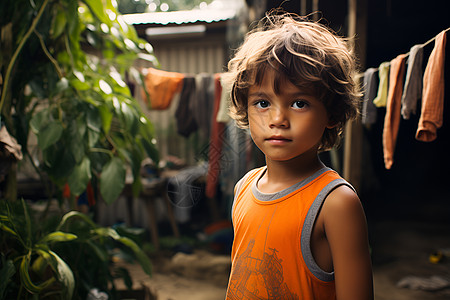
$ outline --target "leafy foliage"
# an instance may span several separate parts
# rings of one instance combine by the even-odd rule
[[[111,268],[111,260],[115,249],[121,250],[133,259],[139,262],[146,273],[151,275],[151,264],[147,256],[131,238],[119,234],[116,230],[97,226],[87,215],[73,211],[66,214],[57,222],[38,222],[33,217],[24,201],[11,203],[1,200],[0,205],[0,211],[5,212],[0,214],[0,253],[1,257],[0,272],[0,299],[28,299],[32,294],[40,299],[85,299],[90,289],[95,288],[108,292],[112,300],[115,298],[114,278],[122,278],[131,289],[131,278],[125,268]]]
[[[25,156],[32,162],[39,158],[36,168],[47,177],[61,190],[65,183],[69,184],[72,193],[77,196],[84,191],[88,182],[99,182],[102,195],[107,202],[112,202],[118,197],[124,185],[126,166],[130,166],[133,177],[134,187],[140,187],[139,170],[141,161],[147,156],[158,162],[158,156],[154,146],[153,127],[134,98],[127,84],[127,79],[142,84],[142,78],[133,66],[137,58],[147,59],[157,64],[150,44],[138,38],[134,28],[125,23],[118,12],[116,0],[6,0],[0,2],[0,26],[1,30],[0,77],[1,96],[0,101],[1,120],[21,145]],[[28,143],[30,134],[36,135],[40,156],[32,157]]]

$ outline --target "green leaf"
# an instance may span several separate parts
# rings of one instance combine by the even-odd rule
[[[40,276],[43,276],[46,269],[48,265],[47,261],[44,257],[40,256],[38,256],[34,261],[31,266],[32,271]]]
[[[56,230],[59,230],[65,226],[68,222],[70,220],[73,218],[79,218],[89,225],[94,228],[98,227],[97,226],[88,216],[80,212],[76,211],[71,211],[67,213],[66,213],[61,220]]]
[[[81,91],[89,90],[91,87],[88,83],[81,81],[77,78],[72,78],[70,81],[70,85],[74,87],[76,90]]]
[[[100,135],[100,132],[98,131],[93,130],[90,128],[88,128],[88,144],[90,148],[96,147],[95,146],[96,144],[99,139]]]
[[[4,231],[8,232],[13,235],[16,236],[18,236],[18,234],[13,230],[7,226],[1,223],[0,224],[0,229]]]
[[[140,177],[135,177],[133,182],[132,185],[132,191],[133,195],[137,198],[142,190],[143,189],[143,185]]]
[[[89,105],[89,107],[87,110],[87,115],[86,113],[87,119],[87,127],[93,131],[98,132],[102,131],[101,130],[102,125],[101,118],[99,110],[91,105]]]
[[[72,172],[76,164],[74,157],[71,152],[72,151],[67,151],[67,146],[68,148],[70,144],[61,145],[63,144],[61,143],[52,146],[43,151],[43,157],[45,166],[48,173],[53,179],[58,181],[62,179],[65,181]]]
[[[132,239],[125,237],[119,235],[114,229],[110,228],[98,228],[92,231],[96,232],[96,233],[106,237],[106,236],[110,237],[126,246],[131,250],[132,250],[137,260],[138,260],[146,274],[150,275],[152,272],[152,266],[149,258],[138,245]]]
[[[68,181],[69,186],[71,191],[74,195],[79,195],[84,191],[85,191],[87,184],[91,178],[90,162],[89,158],[85,157],[84,158],[80,164],[76,165],[71,175],[69,176]]]
[[[94,15],[102,22],[108,25],[109,26],[113,25],[112,24],[111,20],[108,17],[104,9],[102,1],[94,0],[84,0],[84,1],[88,6]]]
[[[25,220],[25,224],[26,228],[25,227],[26,233],[26,238],[27,246],[30,247],[31,241],[32,228],[31,227],[31,219],[29,215],[28,208],[26,204],[24,199],[22,197],[21,201],[23,212],[23,216]]]
[[[145,149],[147,154],[153,161],[157,165],[158,165],[159,159],[159,155],[158,151],[153,143],[149,142],[147,139],[141,138],[140,141]]]
[[[33,115],[30,122],[30,127],[32,131],[36,134],[38,134],[41,128],[45,126],[49,121],[49,111],[47,110],[43,110]]]
[[[113,157],[104,167],[101,174],[100,179],[100,192],[104,199],[107,203],[111,203],[117,199],[121,193],[125,185],[126,171],[123,161],[117,157]]]
[[[46,251],[38,250],[38,253],[48,260],[47,261],[55,272],[58,280],[62,285],[63,289],[63,293],[61,299],[72,299],[73,292],[75,287],[75,281],[73,273],[69,266],[54,252],[50,250]]]
[[[128,132],[133,136],[135,136],[137,132],[138,128],[139,120],[139,116],[135,116],[129,105],[128,106],[125,102],[121,102],[121,112],[124,119],[127,132]]]
[[[132,240],[126,237],[121,237],[117,240],[132,250],[137,259],[141,265],[143,269],[146,274],[151,275],[152,271],[152,266],[150,261],[148,257],[138,245]]]
[[[13,261],[9,259],[5,261],[3,257],[2,258],[2,266],[3,266],[0,270],[0,278],[3,280],[0,280],[0,299],[4,299],[4,294],[9,283],[9,281],[15,273],[16,271]]]
[[[78,238],[77,237],[77,236],[73,234],[60,231],[56,231],[48,234],[41,239],[39,243],[43,243],[43,244],[47,243],[60,242],[70,241]]]
[[[79,119],[72,121],[66,130],[67,134],[65,138],[69,147],[70,151],[72,154],[77,164],[81,162],[81,161],[85,155],[85,145],[83,137],[86,127],[85,125],[79,126]]]
[[[127,269],[123,267],[120,267],[115,270],[116,276],[123,278],[124,283],[127,288],[131,290],[132,288],[132,279]]]
[[[120,236],[117,232],[117,231],[112,228],[108,227],[102,227],[94,229],[93,228],[92,232],[104,237],[110,237],[114,239],[114,240],[118,240],[120,237]]]
[[[105,105],[103,105],[98,107],[100,114],[102,122],[102,127],[105,133],[108,133],[110,129],[112,120],[113,119],[113,115],[109,108]]]
[[[67,23],[67,17],[64,10],[63,9],[59,9],[53,20],[51,32],[52,39],[55,39],[61,35],[64,31],[65,27]]]
[[[57,121],[52,121],[46,126],[38,132],[38,144],[41,149],[44,150],[55,143],[59,140],[63,132],[63,127],[61,123]]]
[[[92,248],[92,249],[96,255],[100,260],[105,262],[109,260],[109,253],[105,250],[107,249],[102,249],[99,245],[89,240],[85,242]]]
[[[77,29],[79,24],[78,9],[78,1],[65,1],[68,3],[67,10],[67,16],[71,16],[67,18],[66,19],[68,28],[71,38],[77,35]]]
[[[49,286],[50,286],[55,280],[54,276],[45,281],[39,284],[35,284],[31,279],[29,272],[29,269],[31,260],[31,256],[29,255],[24,255],[21,262],[19,272],[21,280],[21,282],[26,289],[31,293],[34,294],[38,294],[43,290]]]

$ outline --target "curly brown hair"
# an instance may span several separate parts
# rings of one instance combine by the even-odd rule
[[[346,122],[358,115],[358,105],[360,97],[360,90],[354,79],[356,72],[356,62],[347,40],[339,36],[323,25],[292,14],[286,14],[279,15],[267,15],[259,24],[257,28],[248,33],[243,43],[228,64],[228,72],[224,75],[231,89],[231,100],[230,114],[240,128],[248,128],[247,99],[249,87],[261,84],[266,68],[273,68],[277,74],[274,82],[275,92],[279,92],[282,82],[286,79],[300,88],[311,88],[316,92],[316,96],[323,102],[327,110],[330,122],[335,126],[324,132],[319,150],[327,150],[337,145],[344,128]]]

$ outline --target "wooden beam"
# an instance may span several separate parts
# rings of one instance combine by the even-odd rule
[[[350,122],[347,125],[345,129],[344,149],[343,170],[343,177],[353,184],[357,191],[361,185],[362,148],[363,130],[359,117],[356,121]],[[367,0],[348,0],[348,35],[352,40],[354,44],[355,53],[359,60],[361,67],[364,67],[366,48],[365,42],[366,40],[367,16]]]

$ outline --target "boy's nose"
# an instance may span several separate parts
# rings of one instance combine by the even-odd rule
[[[286,112],[285,112],[281,109],[275,109],[271,111],[270,116],[270,125],[269,123],[270,128],[277,127],[286,128],[290,125],[289,124]]]

